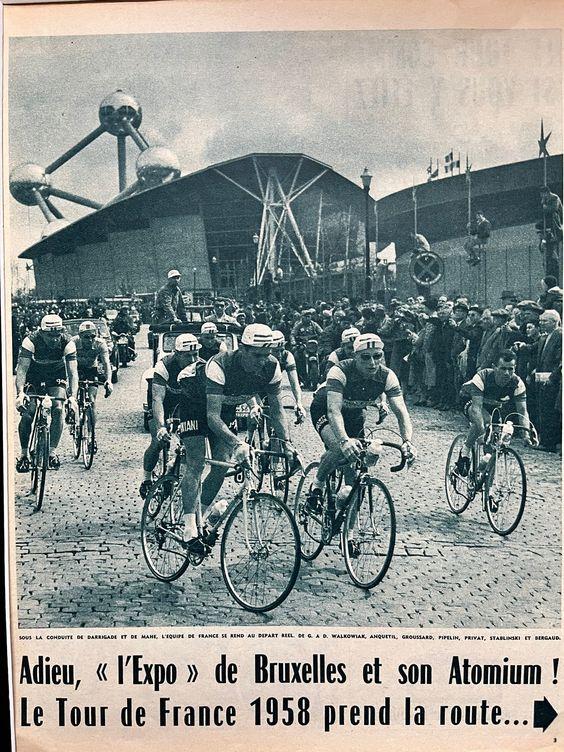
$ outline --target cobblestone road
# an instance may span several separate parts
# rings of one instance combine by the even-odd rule
[[[142,505],[137,490],[141,477],[141,457],[148,438],[143,431],[139,379],[149,360],[145,336],[138,336],[140,358],[121,374],[111,399],[99,398],[99,451],[90,472],[72,460],[70,440],[66,432],[60,447],[61,471],[49,474],[43,511],[34,515],[25,492],[27,477],[17,476],[15,504],[19,624],[20,628],[203,625],[331,625],[335,626],[551,628],[560,626],[561,537],[560,460],[555,456],[520,449],[527,469],[529,489],[524,517],[518,529],[506,540],[493,534],[477,500],[458,518],[447,509],[443,485],[443,467],[452,437],[464,427],[463,419],[423,408],[411,408],[420,460],[412,469],[392,477],[383,471],[395,501],[397,514],[397,540],[392,564],[382,583],[368,593],[355,588],[347,576],[338,546],[330,546],[311,564],[303,563],[295,588],[282,606],[263,616],[242,611],[229,596],[221,577],[218,553],[196,570],[190,570],[172,585],[156,581],[147,570],[141,548],[139,526]],[[295,443],[308,461],[317,459],[322,447],[310,423],[293,429]]]

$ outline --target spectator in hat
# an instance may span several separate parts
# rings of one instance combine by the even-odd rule
[[[558,287],[558,281],[556,277],[551,275],[546,275],[541,281],[541,287],[542,291],[538,301],[544,310],[552,309],[557,311],[562,318],[562,301],[563,293],[562,289]]]
[[[155,310],[153,316],[153,324],[165,324],[187,322],[187,316],[181,289],[180,284],[181,275],[178,270],[173,269],[168,272],[166,284],[158,290],[156,297]]]

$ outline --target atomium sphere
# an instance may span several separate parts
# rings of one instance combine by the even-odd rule
[[[33,189],[35,189],[44,197],[49,194],[50,178],[45,172],[44,168],[39,165],[32,163],[23,163],[13,168],[10,173],[9,178],[9,183],[10,191],[15,200],[25,205],[32,206],[37,204],[37,199]]]
[[[134,97],[118,89],[103,100],[99,107],[99,119],[101,124],[111,135],[127,134],[124,124],[128,121],[135,129],[140,126],[142,119],[142,108]]]
[[[63,218],[59,218],[47,223],[43,229],[41,233],[41,238],[44,239],[51,236],[57,232],[68,226],[70,222]]]
[[[158,185],[171,180],[178,178],[181,173],[179,161],[175,153],[166,147],[158,146],[148,148],[139,154],[136,163],[136,173],[139,181],[148,185]]]

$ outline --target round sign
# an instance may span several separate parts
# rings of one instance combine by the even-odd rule
[[[442,278],[444,271],[444,263],[442,258],[437,254],[431,251],[425,251],[413,255],[410,261],[409,270],[410,276],[417,284],[431,286],[435,284]]]

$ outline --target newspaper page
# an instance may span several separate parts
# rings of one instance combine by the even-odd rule
[[[192,1],[7,5],[4,9],[3,212],[4,474],[12,730],[18,752],[203,747],[231,750],[535,750],[563,748],[561,625],[562,5],[556,2],[324,2]]]

